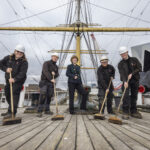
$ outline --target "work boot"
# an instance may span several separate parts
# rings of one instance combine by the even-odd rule
[[[53,112],[51,111],[45,111],[44,114],[49,115],[53,115]]]
[[[42,112],[38,112],[37,117],[41,118],[42,116]]]
[[[123,113],[122,118],[122,119],[127,120],[129,119],[129,114],[125,113]]]
[[[131,116],[135,118],[142,119],[142,117],[141,113],[137,111],[138,112],[132,113],[131,112]]]
[[[73,115],[76,113],[74,111],[70,111],[70,114]]]
[[[1,113],[1,116],[5,116],[9,113],[7,112],[5,113]]]

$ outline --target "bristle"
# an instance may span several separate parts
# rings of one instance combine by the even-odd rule
[[[10,125],[17,124],[22,122],[22,119],[18,117],[16,118],[3,119],[3,125]]]
[[[64,120],[64,116],[62,115],[57,115],[51,118],[53,119],[50,119],[54,121],[57,120]]]
[[[111,117],[107,120],[110,122],[116,124],[122,125],[122,120],[116,117]]]
[[[101,114],[95,114],[94,117],[94,119],[98,119],[103,120],[105,119],[105,116]]]

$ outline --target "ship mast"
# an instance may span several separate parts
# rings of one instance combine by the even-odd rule
[[[77,57],[78,55],[79,60],[78,64],[81,65],[81,54],[89,54],[89,51],[87,50],[81,50],[81,33],[86,32],[145,32],[150,32],[150,28],[146,28],[142,27],[143,28],[124,27],[92,27],[87,24],[81,22],[80,18],[81,12],[81,1],[83,0],[76,0],[77,9],[77,13],[76,22],[70,25],[71,26],[55,27],[0,27],[0,30],[9,31],[41,31],[64,32],[74,32],[76,35],[76,50],[69,50],[65,51],[55,50],[56,52],[58,51],[62,53],[62,52],[67,53],[76,53]],[[96,51],[92,53],[95,54],[102,54],[106,51],[103,52],[103,50],[94,50]],[[93,69],[91,68],[83,68],[86,69]]]
[[[81,60],[81,56],[80,58],[81,53],[80,55],[81,43],[80,45],[81,41],[81,37],[80,36],[81,34],[79,30],[78,31],[76,34],[76,56],[78,57],[79,61],[78,60],[78,65],[82,65],[80,64]],[[81,5],[80,4],[80,0],[77,0],[77,11],[78,9],[77,13],[78,11],[77,16],[77,23],[76,21],[77,25],[76,23],[78,30],[80,27],[80,9]]]

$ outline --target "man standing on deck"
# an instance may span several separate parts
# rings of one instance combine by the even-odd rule
[[[98,86],[99,90],[98,94],[99,100],[99,110],[100,110],[105,96],[105,92],[109,93],[108,94],[107,99],[107,111],[109,114],[113,114],[112,106],[113,92],[113,84],[111,83],[110,89],[108,89],[109,83],[111,79],[114,79],[115,75],[115,70],[113,66],[108,64],[108,57],[105,55],[103,55],[100,59],[101,64],[97,71],[98,81]],[[102,111],[103,114],[104,112],[105,104],[104,107]]]
[[[119,62],[118,67],[120,75],[120,78],[123,83],[122,90],[124,90],[124,88],[127,88],[123,101],[123,114],[122,118],[125,119],[129,119],[129,114],[133,117],[141,119],[142,117],[142,116],[137,110],[136,105],[138,92],[139,82],[140,77],[139,72],[143,71],[142,70],[142,68],[141,64],[138,59],[134,57],[130,57],[128,54],[128,49],[125,47],[120,47],[119,53],[122,58],[123,59]],[[126,81],[130,80],[129,81],[129,82]],[[130,94],[131,92],[131,96]]]
[[[45,114],[51,114],[49,115],[53,114],[50,110],[50,106],[51,98],[53,97],[54,91],[55,77],[56,79],[59,75],[58,70],[58,66],[56,64],[59,58],[58,54],[56,53],[55,53],[51,56],[51,60],[44,62],[42,70],[41,80],[39,84],[40,90],[40,96],[38,108],[38,115],[36,116],[41,117],[42,117],[42,113],[44,110]],[[54,75],[54,80],[53,78]]]

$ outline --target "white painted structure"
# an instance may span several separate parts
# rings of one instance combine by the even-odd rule
[[[150,43],[147,43],[143,44],[131,47],[131,50],[132,56],[138,58],[138,60],[141,62],[142,66],[143,69],[144,65],[144,59],[145,51],[146,51],[150,52]],[[144,105],[150,105],[150,95],[148,92],[147,94],[143,94],[145,95],[144,98]],[[140,92],[138,95],[138,99],[137,103],[138,105],[142,105],[142,95]]]
[[[132,56],[138,58],[142,65],[143,68],[144,62],[144,55],[146,50],[150,52],[150,43],[146,43],[144,44],[143,44],[131,47],[131,50]]]

